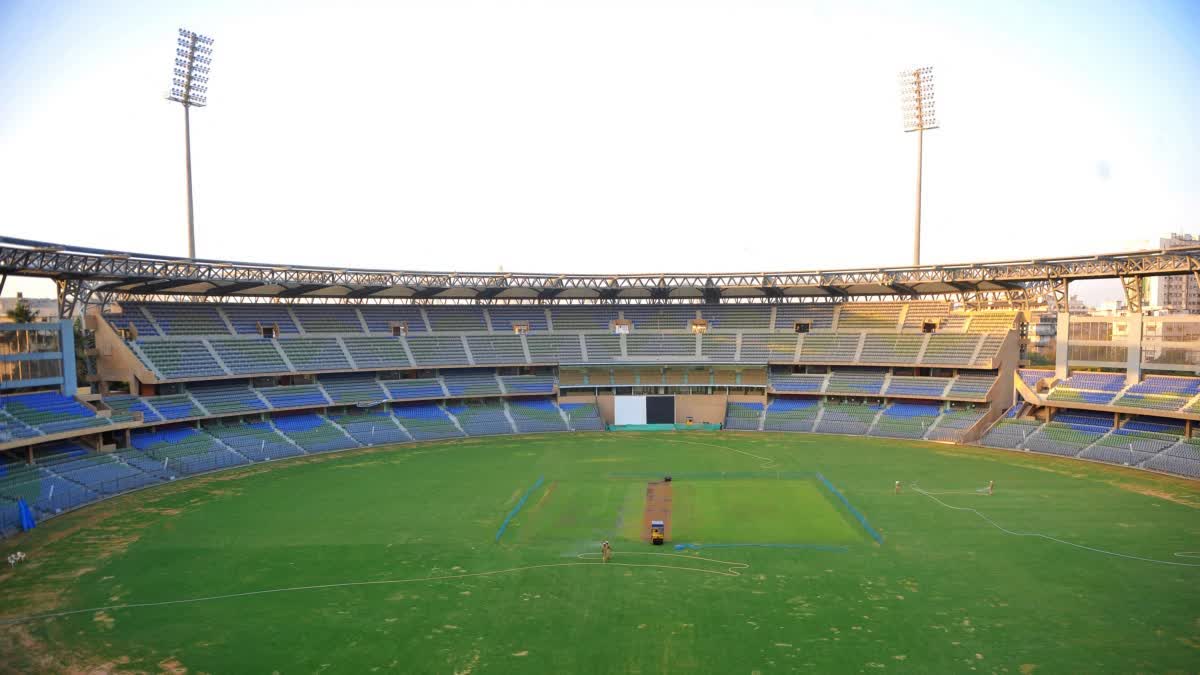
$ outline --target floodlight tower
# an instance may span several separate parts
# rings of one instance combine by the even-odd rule
[[[922,67],[899,73],[901,102],[905,132],[917,132],[918,144],[916,203],[914,234],[913,265],[920,266],[922,179],[923,145],[923,131],[937,128],[937,123],[934,106],[934,87],[932,67]]]
[[[188,257],[195,259],[194,217],[193,206],[190,142],[190,107],[205,107],[208,75],[210,69],[213,39],[180,27],[178,36],[173,82],[167,99],[182,104],[184,112],[185,130],[185,153],[187,197],[188,243]]]

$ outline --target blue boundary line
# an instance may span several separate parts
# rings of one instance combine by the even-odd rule
[[[504,533],[511,520],[514,518],[525,503],[530,495],[543,484],[544,477],[539,477],[533,486],[527,490],[515,506],[509,513],[502,523],[495,536],[494,542],[498,542]]]
[[[855,517],[870,536],[879,544],[883,544],[883,538],[867,521],[864,515],[855,507],[851,504],[841,491],[836,488],[832,483],[818,471],[815,475],[825,486],[829,490],[840,499],[843,504],[850,510],[851,514]]]

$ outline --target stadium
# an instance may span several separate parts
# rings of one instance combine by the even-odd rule
[[[1076,227],[1072,255],[1046,256],[1032,232],[1056,217],[1031,195],[1024,223],[997,222],[972,203],[974,221],[925,237],[939,263],[922,262],[920,158],[912,265],[824,263],[877,255],[876,230],[728,222],[717,231],[648,209],[614,225],[581,207],[548,234],[492,202],[463,157],[487,163],[485,150],[436,149],[456,164],[446,221],[374,217],[447,176],[406,184],[376,164],[341,169],[368,187],[348,190],[328,173],[313,182],[338,208],[299,185],[280,192],[230,192],[242,165],[286,172],[289,154],[261,163],[245,141],[197,176],[226,185],[213,201],[226,215],[283,197],[278,220],[193,223],[191,108],[205,106],[212,39],[181,28],[171,100],[185,112],[188,255],[155,252],[161,228],[137,215],[152,190],[118,165],[96,181],[122,181],[129,206],[74,224],[39,197],[46,219],[0,234],[0,287],[55,289],[41,317],[21,298],[0,327],[0,558],[0,673],[127,672],[708,673],[839,672],[1197,672],[1200,664],[1200,309],[1200,240],[1093,251],[1088,223]],[[838,191],[837,209],[857,218],[853,201],[891,203],[888,188],[867,180],[877,168],[858,165],[798,200],[819,204],[822,190]],[[901,72],[905,131],[933,132],[931,68]],[[488,247],[537,263],[526,271],[463,271],[427,261],[467,259]],[[720,271],[768,249],[823,263],[741,273]],[[1112,312],[1081,308],[1074,293],[1101,283],[1121,294]],[[612,192],[597,181],[587,199],[637,204],[640,185]],[[468,225],[454,209],[477,199],[497,222]],[[582,150],[538,177],[594,162]],[[655,272],[631,273],[626,259],[663,261]],[[756,17],[743,48],[773,30]],[[402,45],[354,36],[387,52]],[[330,265],[307,262],[328,249]]]

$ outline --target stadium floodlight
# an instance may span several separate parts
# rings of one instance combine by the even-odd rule
[[[211,64],[213,39],[180,27],[177,41],[176,56],[171,89],[167,99],[181,104],[184,110],[185,132],[185,153],[187,200],[188,240],[188,257],[195,259],[194,221],[190,141],[190,107],[206,107],[208,78]]]
[[[934,104],[934,92],[933,69],[927,66],[901,72],[899,77],[900,83],[901,106],[905,132],[917,132],[918,142],[916,209],[914,231],[914,242],[913,265],[920,266],[920,240],[922,189],[923,131],[937,128],[937,123]]]

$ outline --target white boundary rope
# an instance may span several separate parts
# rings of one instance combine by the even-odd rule
[[[1010,530],[1000,525],[981,512],[974,508],[953,506],[944,502],[932,494],[921,489],[915,483],[910,486],[914,491],[927,497],[942,506],[950,510],[971,512],[1000,531],[1013,536],[1039,538],[1065,545],[1101,554],[1127,559],[1158,564],[1186,567],[1200,567],[1200,563],[1189,563],[1155,559],[1109,551],[1064,540],[1040,533],[1028,532],[1021,532]],[[1200,558],[1200,552],[1177,552],[1174,556],[1189,558]]]
[[[586,560],[599,560],[601,553],[582,553],[575,556],[583,562],[548,563],[481,572],[411,578],[345,582],[304,586],[286,587],[153,602],[116,604],[105,606],[36,614],[0,620],[0,625],[11,625],[40,620],[90,613],[197,603],[263,595],[355,587],[441,581],[501,575],[537,569],[591,566],[651,568],[685,571],[729,577],[740,577],[740,571],[751,567],[748,563],[725,561],[693,555],[633,551],[615,554],[619,556],[636,555],[660,556],[704,561],[727,566],[725,570],[652,563],[590,562]]]

